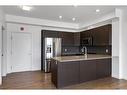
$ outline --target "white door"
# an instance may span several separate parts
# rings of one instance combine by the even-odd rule
[[[2,83],[2,73],[1,75],[2,71],[2,67],[1,69],[2,63],[1,57],[2,53],[2,24],[0,22],[0,86]]]
[[[32,49],[31,40],[32,42],[31,34],[29,33],[13,32],[12,33],[12,38],[11,43],[12,53],[11,51],[12,55],[11,60],[12,60],[11,62],[12,66],[11,68],[12,72],[19,72],[26,71],[30,71],[32,67],[32,62],[31,64],[32,60]]]

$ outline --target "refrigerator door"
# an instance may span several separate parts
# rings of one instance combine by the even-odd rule
[[[61,38],[54,38],[53,41],[53,57],[60,56],[61,56]]]
[[[45,57],[44,61],[45,59],[44,66],[44,71],[46,72],[50,72],[50,67],[51,59],[52,57],[61,56],[61,38],[45,38]]]
[[[45,56],[44,54],[45,58],[44,59],[45,61],[43,65],[44,65],[44,72],[50,72],[50,64],[51,60],[50,60],[53,56],[53,38],[45,38],[45,50],[44,48],[45,52]]]
[[[45,59],[49,59],[53,57],[53,38],[45,38]]]

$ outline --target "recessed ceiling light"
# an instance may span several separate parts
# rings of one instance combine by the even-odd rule
[[[100,12],[100,9],[96,9],[96,12]]]
[[[72,18],[73,21],[77,20],[75,19],[77,18]]]
[[[60,19],[62,19],[62,16],[59,16]]]
[[[33,7],[27,6],[23,6],[25,5],[19,7],[21,8],[21,9],[26,11],[30,11],[32,8]]]
[[[74,7],[78,7],[78,5],[74,5]]]

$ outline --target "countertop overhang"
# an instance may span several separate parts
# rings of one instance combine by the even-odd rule
[[[75,61],[87,60],[91,60],[102,59],[110,58],[113,56],[109,55],[105,55],[95,54],[87,54],[87,56],[83,55],[80,55],[76,56],[78,55],[74,56],[64,56],[54,57],[53,59],[60,62],[64,62]]]

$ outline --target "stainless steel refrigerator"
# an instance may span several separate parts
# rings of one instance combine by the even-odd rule
[[[44,72],[50,72],[51,58],[58,56],[61,56],[61,38],[45,38],[44,41],[44,57],[43,55],[44,59],[43,64],[43,68]]]

